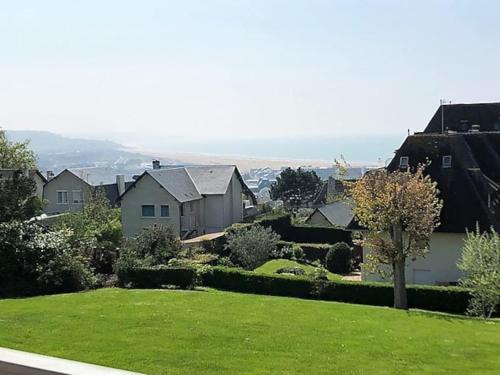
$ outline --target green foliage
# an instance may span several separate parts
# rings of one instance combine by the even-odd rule
[[[299,267],[283,267],[276,270],[277,275],[278,274],[291,274],[301,276],[306,274],[305,270],[303,268]]]
[[[291,168],[284,169],[277,178],[276,182],[272,184],[270,193],[273,200],[283,200],[287,205],[294,206],[299,206],[311,202],[323,184],[319,176],[313,171],[306,171],[299,167],[296,171]]]
[[[500,235],[492,229],[490,233],[481,233],[478,225],[476,232],[468,233],[458,266],[463,271],[465,276],[461,282],[463,286],[470,288],[472,297],[468,311],[468,314],[490,318],[500,302]]]
[[[150,265],[166,265],[170,259],[178,256],[182,248],[181,243],[176,234],[174,228],[170,225],[161,225],[155,224],[145,228],[133,239],[128,244],[128,248],[132,255],[135,256]]]
[[[185,289],[190,289],[194,287],[196,283],[196,271],[194,268],[157,266],[155,267],[143,267],[122,269],[117,273],[120,286],[124,286],[134,288],[162,288],[170,286],[173,286]]]
[[[6,222],[16,220],[26,220],[39,214],[42,210],[42,203],[39,198],[35,195],[36,191],[36,185],[33,179],[26,175],[23,171],[20,170],[13,173],[12,178],[0,179],[0,222]]]
[[[269,228],[265,228],[259,225],[255,225],[248,228],[240,228],[235,230],[227,235],[227,242],[226,247],[230,252],[230,258],[232,262],[241,266],[247,269],[253,269],[259,266],[269,259],[270,255],[276,251],[278,241],[280,237]]]
[[[28,141],[22,142],[12,142],[7,139],[5,131],[0,128],[0,169],[12,169],[29,170],[36,169],[36,157],[33,151],[28,148],[29,143]]]
[[[100,242],[110,242],[119,247],[122,237],[122,232],[119,209],[114,209],[101,188],[98,187],[91,190],[85,204],[80,211],[69,213],[64,215],[59,219],[58,228],[65,229],[71,229],[73,242],[91,239],[95,239]]]
[[[6,296],[27,295],[75,291],[85,289],[93,286],[95,282],[87,260],[77,251],[70,246],[69,238],[71,233],[65,230],[51,231],[35,223],[20,222],[0,223],[0,260],[0,295]]]
[[[265,275],[254,272],[222,267],[213,267],[203,275],[203,285],[225,290],[235,291],[248,293],[305,298],[318,298],[324,300],[381,306],[393,306],[393,289],[391,284],[341,281],[329,281],[322,276],[324,271],[318,270],[318,277],[314,279],[305,277],[278,275]],[[418,286],[411,286],[407,288],[409,307],[428,310],[464,314],[466,310],[471,297],[467,289],[456,287]]]
[[[351,249],[348,244],[342,242],[335,244],[331,247],[326,256],[325,263],[327,269],[331,272],[341,274],[348,274],[351,270]]]

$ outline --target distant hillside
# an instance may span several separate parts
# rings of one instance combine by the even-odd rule
[[[93,152],[106,150],[106,151],[122,149],[125,147],[117,143],[109,141],[83,139],[66,137],[53,133],[45,131],[20,131],[8,130],[7,133],[8,138],[14,141],[19,141],[30,140],[30,148],[38,153],[41,152]]]

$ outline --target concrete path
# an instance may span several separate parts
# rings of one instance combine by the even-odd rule
[[[106,375],[142,375],[138,373],[121,370],[74,361],[15,350],[3,348],[0,348],[0,374],[3,375]]]

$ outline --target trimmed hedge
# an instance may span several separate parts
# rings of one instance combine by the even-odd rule
[[[160,266],[153,268],[142,268],[121,270],[118,275],[120,286],[139,288],[161,288],[171,284],[181,288],[192,288],[199,280],[202,285],[219,289],[238,292],[322,300],[378,306],[393,306],[393,289],[392,285],[385,283],[355,282],[343,281],[317,281],[305,276],[265,275],[239,269],[223,267],[213,267],[201,273],[201,280],[197,279],[196,270],[191,268],[171,267]],[[470,295],[467,289],[456,287],[424,286],[407,286],[409,307],[427,310],[451,313],[464,314],[469,304]]]
[[[302,224],[304,225],[293,225],[288,235],[285,239],[289,241],[298,242],[298,243],[333,244],[340,242],[345,242],[350,245],[352,245],[351,232],[337,228],[331,227],[325,227],[313,226]]]
[[[282,247],[286,246],[291,247],[295,244],[301,247],[304,253],[306,260],[310,262],[319,261],[324,265],[326,256],[332,245],[328,244],[299,243],[297,243],[286,241],[278,241],[278,247]]]
[[[118,282],[121,287],[144,288],[161,288],[170,285],[185,289],[194,287],[196,283],[196,270],[191,268],[158,266],[160,267],[145,267],[121,270],[117,274],[118,278]]]
[[[391,284],[341,281],[328,281],[318,282],[305,277],[296,277],[277,275],[263,275],[241,270],[221,267],[214,267],[202,275],[203,285],[225,290],[240,292],[303,298],[317,298],[323,300],[379,306],[393,306],[393,288]],[[407,286],[409,307],[427,310],[463,314],[468,306],[470,295],[467,289],[456,287],[422,286]]]

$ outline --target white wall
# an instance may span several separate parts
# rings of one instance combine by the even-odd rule
[[[206,195],[204,199],[205,225],[205,232],[208,233],[221,231],[225,228],[224,221],[224,195]]]
[[[129,237],[137,234],[145,227],[155,224],[169,224],[174,226],[176,233],[180,234],[180,207],[178,202],[150,176],[146,174],[125,195],[121,202],[121,211],[124,237]],[[155,205],[155,217],[147,218],[142,218],[142,205]],[[160,217],[160,205],[169,205],[170,218],[165,218]]]
[[[84,203],[90,193],[91,186],[81,179],[68,171],[64,171],[55,178],[50,180],[44,187],[43,196],[48,202],[47,206],[44,208],[44,212],[50,214],[79,211],[83,207],[83,203],[73,203],[73,190],[81,190],[83,193],[83,197]],[[57,204],[57,191],[68,191],[68,204]]]
[[[441,284],[445,284],[451,282],[456,282],[461,277],[461,273],[457,266],[457,263],[461,255],[461,250],[463,246],[465,237],[465,233],[439,233],[437,232],[432,234],[429,251],[424,258],[419,258],[415,261],[407,260],[406,273],[406,279],[408,284],[428,284],[432,285]],[[362,280],[371,281],[382,281],[381,275],[368,273],[364,268],[362,271]],[[363,260],[369,253],[369,249],[363,248]]]

